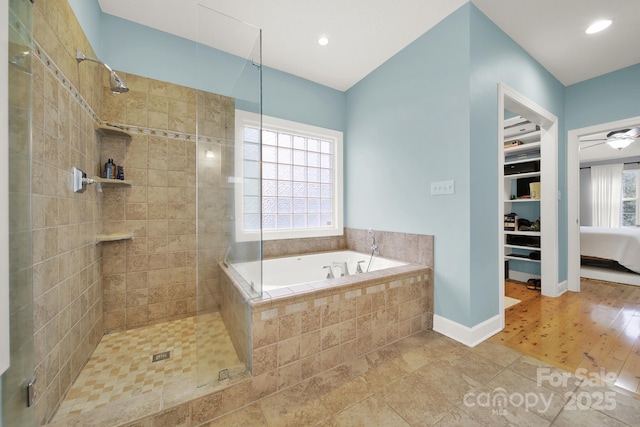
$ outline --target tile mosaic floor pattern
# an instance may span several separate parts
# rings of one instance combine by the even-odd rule
[[[219,313],[210,313],[106,335],[105,335],[67,394],[54,419],[93,410],[118,400],[130,398],[152,392],[172,384],[183,383],[188,387],[194,387],[198,383],[203,384],[203,376],[208,381],[217,378],[218,369],[227,368],[234,373],[245,368],[239,360]],[[153,354],[170,351],[170,358],[152,362]],[[199,323],[201,340],[201,349],[197,348],[196,327]],[[200,374],[199,374],[197,355],[200,355]]]

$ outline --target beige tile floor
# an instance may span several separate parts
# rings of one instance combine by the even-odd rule
[[[552,366],[493,342],[485,342],[474,348],[469,348],[434,332],[425,332],[407,338],[328,371],[215,420],[205,426],[355,426],[498,426],[502,425],[535,426],[615,426],[636,425],[640,412],[640,401],[621,390],[596,384],[594,373],[582,374],[593,379],[589,383]]]
[[[120,332],[105,335],[68,393],[52,421],[54,422],[67,416],[91,411],[117,401],[160,391],[167,386],[179,384],[187,388],[194,388],[196,384],[207,383],[216,379],[219,369],[227,368],[233,373],[244,371],[244,365],[238,358],[219,313],[210,313]],[[152,355],[170,350],[170,359],[152,362]]]

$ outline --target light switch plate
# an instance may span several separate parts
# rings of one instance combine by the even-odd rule
[[[455,194],[455,187],[454,180],[450,180],[446,181],[432,182],[431,185],[431,195],[438,195]]]

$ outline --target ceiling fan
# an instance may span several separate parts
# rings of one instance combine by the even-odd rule
[[[605,143],[612,147],[612,148],[620,150],[627,147],[636,139],[640,138],[640,127],[636,127],[629,129],[624,129],[613,131],[608,133],[605,138],[585,139],[581,139],[580,142],[597,142],[594,144],[586,146],[581,146],[581,149],[594,147]]]

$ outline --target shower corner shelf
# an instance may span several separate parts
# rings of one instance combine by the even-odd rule
[[[103,188],[104,187],[115,187],[132,186],[133,184],[131,181],[114,179],[109,179],[105,178],[95,177],[95,180],[100,182]]]
[[[131,134],[123,129],[121,127],[107,124],[101,124],[95,123],[94,127],[95,131],[103,137],[121,138],[125,138],[129,139],[131,138]]]
[[[96,235],[96,243],[105,242],[125,240],[130,240],[134,237],[132,232],[118,232],[120,233],[100,234]]]

